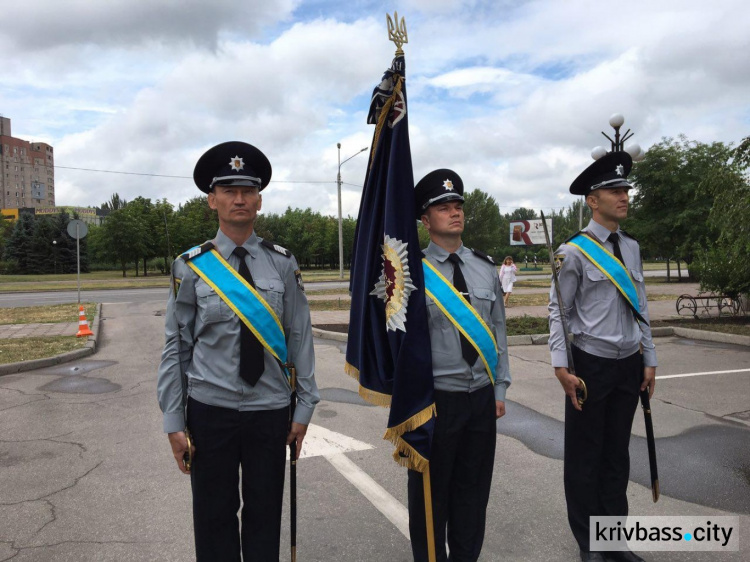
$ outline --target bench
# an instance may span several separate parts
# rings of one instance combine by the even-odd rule
[[[697,295],[684,294],[678,297],[676,301],[676,310],[679,315],[691,315],[697,319],[699,311],[706,315],[711,315],[712,310],[718,310],[719,317],[723,313],[730,314],[735,316],[745,312],[740,299],[734,299],[726,295],[701,292]]]

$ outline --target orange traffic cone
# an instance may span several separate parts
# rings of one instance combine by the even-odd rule
[[[79,330],[75,336],[80,337],[93,336],[94,334],[90,329],[87,320],[83,306],[81,305],[79,308]]]

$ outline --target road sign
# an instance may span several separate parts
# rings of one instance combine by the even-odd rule
[[[87,224],[80,220],[75,219],[69,221],[67,228],[68,233],[72,238],[77,240],[83,238],[87,235],[88,229]]]
[[[87,234],[88,230],[86,223],[77,219],[68,221],[67,232],[72,238],[76,240],[77,259],[78,299],[78,303],[80,306],[80,239],[84,238]]]

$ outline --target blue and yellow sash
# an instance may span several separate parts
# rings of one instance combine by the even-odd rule
[[[613,283],[623,297],[638,321],[648,324],[641,314],[639,306],[639,301],[636,287],[628,271],[623,264],[598,241],[594,237],[584,233],[573,237],[567,243],[575,247]]]
[[[451,322],[467,339],[477,351],[484,364],[490,379],[494,385],[498,358],[498,349],[493,333],[478,313],[444,276],[425,258],[422,259],[425,282],[425,292],[448,318]]]
[[[279,362],[283,368],[287,358],[287,350],[284,331],[280,321],[272,308],[263,298],[216,250],[212,249],[188,260],[187,264],[212,288],[237,315],[261,343]],[[284,367],[285,372],[289,375]]]

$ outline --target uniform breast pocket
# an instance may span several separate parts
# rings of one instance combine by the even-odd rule
[[[210,286],[204,283],[198,283],[196,287],[197,304],[199,317],[203,324],[211,324],[230,320],[234,314],[232,310]]]
[[[426,300],[427,306],[428,320],[430,325],[442,328],[449,326],[450,322],[443,312],[432,299],[428,297]]]
[[[496,296],[494,292],[488,288],[476,287],[471,290],[471,302],[473,306],[484,320],[487,321],[490,319],[493,302],[496,300]]]
[[[634,269],[630,269],[631,276],[632,276],[636,283],[641,283],[644,281],[644,277],[642,272]]]
[[[280,320],[283,313],[283,308],[284,286],[281,279],[271,279],[259,278],[254,280],[255,282],[256,289],[263,298],[272,308]]]
[[[586,268],[585,273],[593,293],[593,298],[598,301],[614,301],[617,289],[607,276],[597,268]]]

